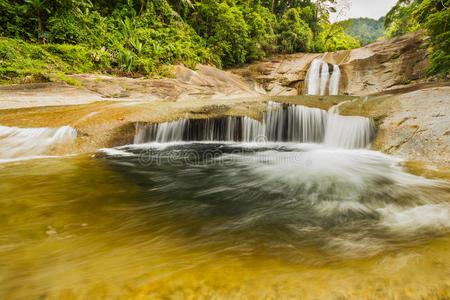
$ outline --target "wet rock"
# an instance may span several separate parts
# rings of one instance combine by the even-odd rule
[[[379,41],[361,48],[322,54],[300,53],[274,56],[265,62],[258,62],[239,68],[231,69],[231,71],[243,77],[261,84],[271,95],[275,95],[272,91],[273,87],[280,86],[290,86],[297,81],[304,81],[312,60],[320,58],[329,63],[340,65],[341,71],[340,94],[353,95],[368,95],[395,88],[402,85],[407,81],[416,80],[424,78],[424,71],[429,65],[428,52],[424,46],[425,38],[423,32],[415,32],[387,40]],[[276,89],[276,95],[292,95],[291,89]],[[297,86],[298,94],[305,94],[305,86]]]
[[[98,101],[130,99],[144,101],[173,101],[220,98],[225,99],[240,97],[254,97],[266,93],[257,84],[248,85],[241,77],[230,72],[220,70],[214,67],[198,64],[196,72],[181,65],[175,66],[174,71],[175,78],[154,79],[119,77],[108,76],[101,74],[88,74],[66,75],[81,82],[81,87],[72,86],[62,82],[37,83],[6,86],[0,86],[0,109],[41,106],[86,104]]]
[[[386,115],[379,127],[378,134],[373,146],[377,150],[407,159],[421,161],[431,162],[446,166],[450,166],[450,137],[447,130],[450,126],[450,118],[447,113],[450,109],[450,103],[447,98],[450,92],[450,87],[435,87],[398,95],[391,97],[390,108],[386,111]]]

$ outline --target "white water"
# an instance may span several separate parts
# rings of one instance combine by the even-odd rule
[[[323,140],[327,118],[327,112],[323,110],[299,105],[290,105],[285,109],[270,110],[265,116],[266,131],[265,135],[268,141],[282,141],[308,143],[319,143]]]
[[[432,180],[406,173],[399,164],[400,159],[366,149],[353,150],[332,148],[317,144],[271,143],[264,144],[246,143],[180,143],[128,145],[119,148],[102,150],[118,168],[141,178],[141,184],[148,182],[147,188],[153,192],[161,193],[179,205],[178,197],[190,205],[194,203],[195,209],[204,210],[200,215],[205,216],[212,210],[214,215],[223,213],[223,222],[212,224],[207,228],[216,234],[204,237],[209,241],[224,231],[252,230],[262,224],[269,224],[284,234],[274,245],[277,254],[283,246],[287,249],[314,245],[326,252],[345,256],[362,257],[375,255],[383,251],[396,249],[404,244],[426,241],[434,236],[448,233],[450,229],[450,205],[443,200],[448,195],[445,182]],[[251,247],[245,238],[238,244],[247,250]],[[141,153],[146,153],[144,161]]]
[[[343,116],[339,115],[339,105],[338,105],[331,108],[328,113],[327,126],[325,132],[326,132],[324,142],[325,145],[334,147],[352,149],[363,148],[370,144],[374,134],[374,125],[373,120],[364,117],[356,116]]]
[[[309,69],[307,73],[306,81],[307,87],[307,94],[312,95],[318,95],[320,90],[320,74],[321,60],[317,59],[313,60]]]
[[[308,143],[322,143],[326,146],[351,149],[368,147],[374,135],[373,121],[363,117],[350,117],[338,115],[338,106],[332,108],[327,112],[321,109],[297,105],[282,106],[278,103],[269,102],[269,107],[261,122],[247,117],[229,117],[214,119],[192,120],[185,118],[172,122],[157,124],[137,124],[134,142],[136,144],[151,142],[164,143],[186,141],[224,141],[257,142],[285,142]]]
[[[182,119],[175,122],[168,122],[160,124],[160,130],[158,130],[156,137],[157,142],[158,141],[163,141],[167,140],[180,141],[182,140],[182,132],[178,130],[176,130],[180,127],[184,127],[187,123],[187,119]]]
[[[65,126],[57,128],[24,128],[0,126],[0,158],[5,159],[16,159],[22,157],[33,157],[43,155],[55,145],[75,139],[77,135],[76,130],[69,126]]]
[[[330,72],[328,63],[327,63],[320,59],[316,59],[312,61],[312,62],[307,74],[306,80],[307,88],[307,95],[325,95],[328,90],[328,95],[338,95],[339,91],[339,83],[341,74],[339,66],[333,64],[333,69],[332,74],[330,79]]]
[[[250,118],[248,117],[243,117],[242,120],[242,141],[245,142],[261,141],[265,141],[266,131],[266,124]],[[233,130],[228,133],[228,137],[230,137],[231,138],[227,141],[231,141],[234,140],[233,133],[235,129],[236,131],[236,126],[234,125],[232,126]],[[232,123],[236,124],[235,122]]]
[[[340,78],[341,74],[339,66],[335,65],[333,67],[333,71],[332,75],[330,79],[329,90],[329,95],[338,95],[339,91],[339,86]]]
[[[320,95],[325,95],[325,92],[326,88],[329,78],[329,68],[327,63],[322,63],[320,77]]]

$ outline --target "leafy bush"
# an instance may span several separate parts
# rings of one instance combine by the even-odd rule
[[[423,29],[427,31],[431,38],[430,46],[432,51],[431,58],[431,65],[427,72],[428,75],[440,74],[448,74],[450,71],[450,32],[449,28],[450,6],[450,0],[399,0],[395,6],[389,12],[386,17],[385,25],[387,29],[387,36],[391,37],[408,32],[414,31],[418,29]]]
[[[125,50],[120,52],[118,60],[120,69],[130,72],[133,70],[134,57],[133,56],[132,52],[128,50]]]
[[[26,76],[42,73],[58,72],[69,73],[74,72],[78,73],[99,71],[110,66],[111,58],[109,53],[96,52],[79,45],[55,44],[39,45],[27,43],[21,40],[9,39],[0,39],[0,78],[6,80],[14,78],[22,78]],[[94,62],[94,54],[100,58],[98,62]]]

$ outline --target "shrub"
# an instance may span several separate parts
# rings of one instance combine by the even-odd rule
[[[133,69],[134,58],[132,52],[128,50],[124,50],[120,52],[118,60],[119,64],[119,68],[128,72],[131,72]]]

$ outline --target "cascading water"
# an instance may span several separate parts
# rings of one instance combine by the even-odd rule
[[[83,298],[118,299],[150,295],[155,298],[171,298],[175,294],[182,298],[278,298],[297,299],[299,294],[312,299],[347,298],[354,293],[356,298],[384,298],[401,299],[410,294],[422,299],[443,298],[448,294],[448,256],[450,225],[449,183],[425,178],[405,172],[400,159],[366,149],[342,149],[368,146],[373,133],[372,122],[364,118],[339,116],[339,105],[327,111],[300,106],[269,103],[268,112],[259,120],[235,117],[195,120],[184,118],[175,122],[139,126],[135,142],[156,141],[161,143],[135,144],[102,150],[94,155],[81,155],[0,165],[0,284],[0,299],[50,299]],[[33,155],[76,134],[72,128],[46,129],[1,128],[0,148],[10,154],[37,148]]]
[[[309,69],[307,73],[306,81],[307,89],[307,94],[312,95],[318,95],[320,91],[320,73],[322,61],[318,59],[314,59],[316,60],[313,60]]]
[[[342,148],[353,149],[363,148],[370,144],[375,135],[373,120],[364,117],[356,116],[343,116],[339,115],[339,106],[345,102],[342,103],[331,108],[328,113],[327,126],[325,132],[324,144],[327,146]]]
[[[312,246],[335,255],[362,257],[397,247],[391,240],[405,241],[431,233],[443,234],[449,230],[449,206],[441,203],[438,198],[445,194],[440,182],[429,181],[404,172],[398,164],[399,160],[375,151],[366,150],[375,136],[373,120],[363,117],[339,115],[339,108],[344,102],[334,106],[327,111],[298,105],[284,105],[269,101],[268,110],[260,121],[244,117],[232,117],[198,120],[182,119],[171,123],[138,125],[135,142],[143,143],[102,150],[113,166],[137,178],[146,189],[176,206],[187,204],[190,209],[179,209],[183,212],[195,207],[195,216],[220,216],[224,221],[215,228],[208,227],[211,232],[203,238],[209,242],[230,232],[249,232],[250,236],[243,235],[239,245],[244,245],[254,232],[262,231],[274,240],[273,248],[275,253],[285,246],[287,251]],[[416,210],[433,216],[417,223]],[[428,195],[429,190],[436,192],[432,197]],[[278,233],[283,231],[283,239]],[[278,229],[272,232],[273,226]]]
[[[327,115],[326,111],[320,109],[294,105],[288,105],[288,106],[280,109],[270,110],[265,114],[264,121],[266,128],[265,136],[268,141],[283,142],[319,143],[322,142],[325,132],[325,128],[327,120]]]
[[[333,71],[332,75],[330,79],[329,88],[329,95],[338,95],[339,91],[339,86],[340,78],[341,74],[340,69],[338,65],[333,65]]]
[[[134,144],[150,142],[163,143],[185,141],[213,141],[256,142],[260,141],[310,143],[323,143],[328,146],[346,148],[366,148],[372,140],[374,135],[373,122],[369,119],[362,117],[354,117],[340,116],[336,107],[331,108],[328,113],[324,110],[316,108],[311,108],[299,105],[288,105],[282,106],[278,103],[269,102],[269,107],[261,122],[247,117],[230,117],[206,119],[192,119],[185,118],[172,122],[157,124],[137,123]]]
[[[307,94],[310,95],[325,95],[328,90],[328,95],[338,95],[339,91],[339,83],[341,74],[339,66],[333,65],[332,73],[330,78],[330,71],[329,64],[320,59],[314,59],[311,64],[306,76]]]
[[[0,126],[0,158],[5,159],[15,158],[27,156],[33,156],[42,155],[54,145],[72,140],[77,136],[76,130],[69,126],[65,126],[57,128],[24,128]]]
[[[322,63],[320,75],[320,95],[325,95],[325,93],[329,78],[329,67],[327,63]]]

